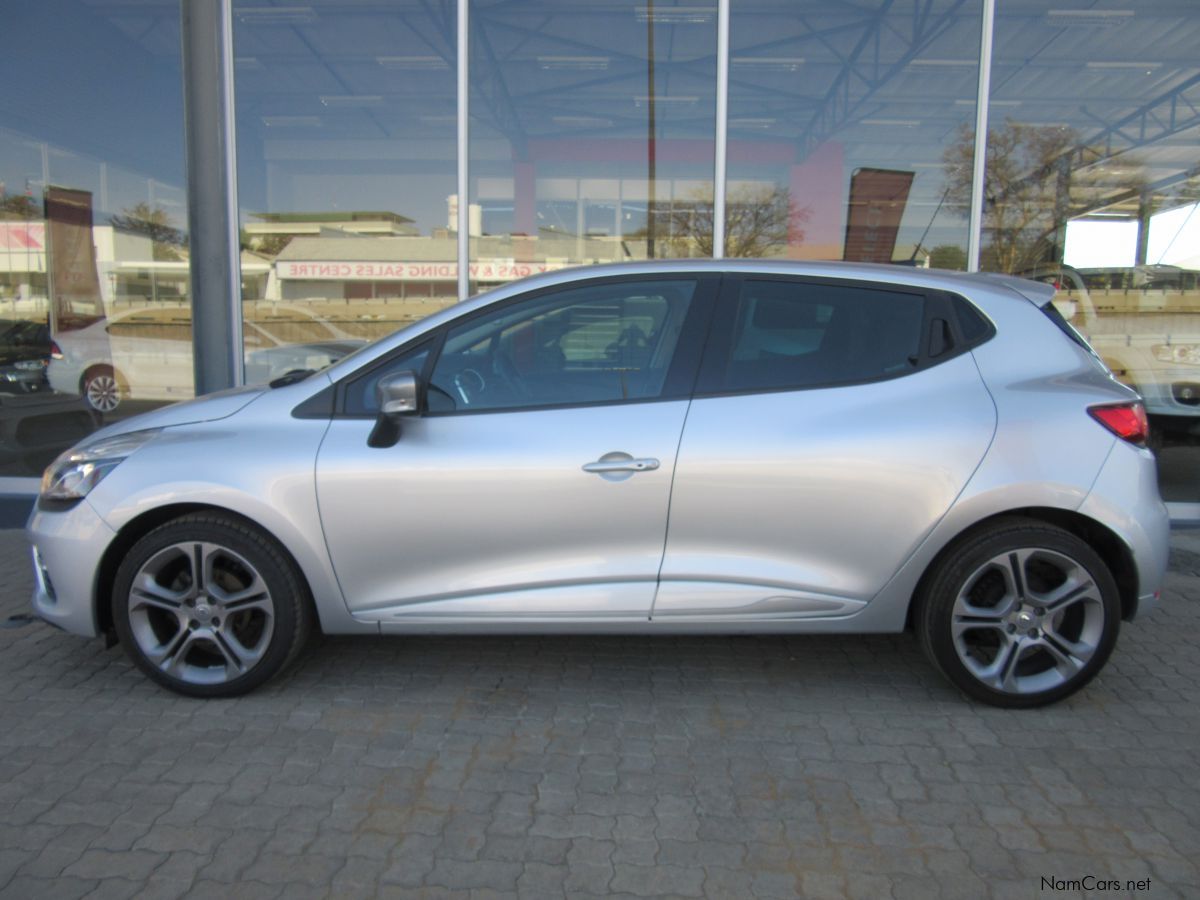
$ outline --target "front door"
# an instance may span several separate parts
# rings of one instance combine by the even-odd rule
[[[664,545],[671,480],[714,280],[680,277],[606,280],[524,296],[447,325],[442,332],[345,381],[340,406],[317,458],[317,490],[329,551],[349,607],[357,615],[395,628],[470,622],[645,619],[649,616]],[[385,374],[406,369],[418,370],[428,382],[428,413],[403,420],[400,439],[387,448],[367,446],[374,423],[374,386]]]

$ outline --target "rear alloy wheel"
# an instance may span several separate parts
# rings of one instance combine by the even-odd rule
[[[215,514],[194,514],[177,519],[152,531],[134,545],[117,572],[113,598],[114,627],[132,660],[155,681],[181,694],[204,697],[236,696],[254,689],[285,667],[303,644],[312,622],[308,598],[295,566],[272,540],[235,517]]]
[[[1118,588],[1107,566],[1085,542],[1067,531],[1037,522],[1013,519],[1001,522],[967,540],[938,563],[918,601],[917,628],[923,647],[936,666],[962,691],[979,700],[1001,707],[1031,707],[1052,703],[1079,690],[1103,667],[1114,647],[1121,621]]]
[[[99,413],[107,413],[115,411],[122,399],[122,388],[114,371],[109,366],[95,366],[86,372],[81,382],[80,391],[89,407]]]

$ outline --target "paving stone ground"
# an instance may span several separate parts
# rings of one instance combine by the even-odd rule
[[[1110,666],[1085,692],[1052,708],[1011,713],[967,702],[930,670],[911,636],[758,638],[324,638],[315,644],[289,676],[244,699],[189,701],[154,687],[120,653],[36,623],[0,631],[0,896],[15,898],[593,897],[1069,897],[1083,892],[1045,888],[1041,879],[1120,881],[1120,889],[1087,896],[1199,897],[1200,885],[1200,532],[1178,532],[1173,539],[1173,567],[1160,610],[1125,628]],[[0,532],[0,621],[25,610],[31,582],[23,536]]]

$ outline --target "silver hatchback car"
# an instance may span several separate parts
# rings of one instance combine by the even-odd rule
[[[185,695],[230,697],[258,686],[287,666],[315,626],[327,633],[389,634],[578,632],[619,634],[915,632],[932,662],[966,695],[1001,706],[1035,706],[1065,697],[1096,676],[1114,647],[1120,624],[1154,605],[1166,565],[1168,529],[1140,398],[1118,382],[1049,303],[1053,289],[1030,281],[862,265],[717,260],[597,267],[541,276],[476,297],[368,346],[328,368],[171,406],[110,426],[63,455],[47,471],[28,533],[34,545],[37,614],[72,633],[117,639],[150,678]]]

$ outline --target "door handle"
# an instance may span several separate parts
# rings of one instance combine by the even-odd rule
[[[602,459],[582,465],[583,471],[598,474],[627,472],[631,473],[656,470],[660,465],[659,460],[654,458],[624,458],[620,459]]]

